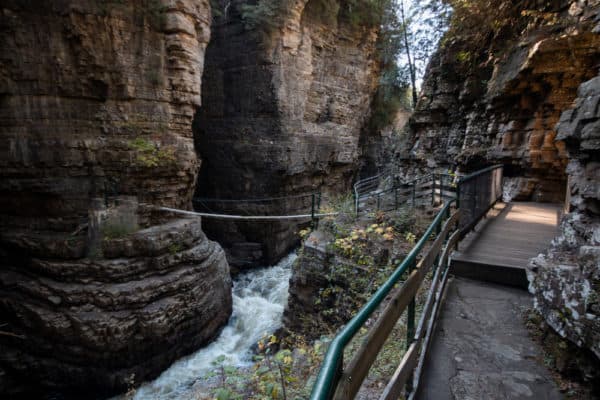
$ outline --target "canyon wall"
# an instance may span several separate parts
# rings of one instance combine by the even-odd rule
[[[211,14],[208,1],[183,0],[81,1],[6,1],[0,7],[0,331],[0,391],[10,393],[18,388],[65,391],[82,389],[92,396],[102,396],[154,376],[175,359],[209,341],[227,320],[231,311],[230,276],[223,250],[204,236],[199,218],[182,218],[159,212],[148,205],[190,208],[199,166],[192,135],[192,120],[200,102],[204,55],[209,38]]]
[[[433,168],[457,168],[459,172],[469,172],[484,166],[500,163],[504,165],[505,178],[504,199],[565,203],[565,213],[558,237],[553,241],[547,253],[532,260],[528,271],[529,289],[534,296],[536,308],[559,334],[600,358],[598,300],[600,265],[600,210],[599,127],[600,1],[549,1],[544,9],[535,2],[521,2],[511,26],[494,29],[472,23],[473,30],[462,35],[447,35],[431,62],[424,82],[422,96],[411,121],[407,146],[399,146],[396,154],[400,173],[409,174]],[[491,21],[501,21],[502,12],[512,3],[499,1]],[[480,17],[471,15],[463,24],[475,21]],[[515,37],[515,25],[521,34]]]
[[[293,0],[282,2],[283,8],[277,8],[277,2],[263,0],[257,4],[243,0],[223,3],[219,16],[213,22],[213,38],[207,50],[202,104],[194,134],[203,160],[197,192],[198,197],[213,199],[254,199],[308,194],[303,198],[240,203],[205,201],[197,206],[201,210],[237,214],[266,215],[305,214],[311,211],[311,193],[322,191],[324,197],[349,191],[351,181],[358,168],[361,129],[368,115],[378,76],[375,45],[377,28],[352,19],[347,15],[348,5],[345,1]],[[302,221],[246,223],[241,222],[205,221],[207,233],[227,248],[230,263],[240,266],[274,262],[298,242],[297,233]],[[273,13],[264,17],[264,7],[275,6]],[[332,9],[322,9],[325,3]]]
[[[564,111],[557,126],[557,139],[564,141],[569,158],[567,170],[569,184],[568,213],[561,223],[560,234],[553,242],[548,252],[532,260],[528,269],[529,289],[534,295],[537,309],[541,311],[550,325],[560,334],[580,346],[589,349],[600,359],[600,75],[580,85],[577,98],[573,108]],[[597,30],[600,34],[600,23]]]
[[[556,139],[555,126],[561,114],[574,100],[580,84],[596,75],[600,50],[600,36],[592,31],[598,5],[598,1],[558,1],[544,9],[538,9],[536,2],[523,2],[514,15],[509,15],[514,24],[494,30],[483,24],[471,27],[479,31],[470,33],[468,22],[463,21],[465,33],[460,36],[446,36],[440,49],[433,57],[428,68],[419,102],[411,122],[411,137],[406,148],[398,154],[404,165],[410,164],[422,168],[458,169],[466,172],[497,163],[504,163],[506,180],[505,195],[515,200],[561,202],[565,199],[567,177],[566,168],[568,161],[564,142]],[[499,5],[498,18],[491,23],[502,24],[502,11],[509,2]],[[475,21],[482,16],[469,16]],[[496,18],[488,15],[484,20]]]

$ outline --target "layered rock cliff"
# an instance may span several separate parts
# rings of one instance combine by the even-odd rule
[[[482,9],[485,16],[469,14],[463,24],[466,34],[446,37],[441,48],[434,56],[430,63],[417,109],[411,121],[411,148],[400,155],[425,168],[457,168],[465,172],[496,163],[504,163],[507,180],[506,195],[516,200],[560,202],[565,198],[567,175],[565,171],[568,161],[564,142],[555,140],[556,132],[554,128],[561,114],[574,100],[580,84],[596,75],[600,50],[600,36],[592,31],[598,6],[598,1],[573,1],[569,2],[551,2],[543,9],[535,2],[521,2],[518,7],[510,7],[510,2],[501,3],[493,15]],[[502,26],[495,30],[485,22]],[[469,32],[469,21],[474,23]]]
[[[546,254],[534,259],[527,273],[537,309],[558,333],[600,358],[598,297],[600,265],[600,215],[599,124],[598,74],[600,66],[600,1],[585,1],[529,2],[519,2],[519,7],[511,7],[512,2],[499,2],[493,14],[469,15],[462,23],[473,28],[469,35],[447,36],[431,62],[424,82],[423,93],[411,122],[409,145],[397,154],[401,171],[409,174],[418,169],[453,168],[465,172],[496,163],[504,164],[505,182],[505,199],[565,202],[565,214],[557,237]],[[496,30],[472,23],[481,20],[482,16],[500,25]],[[502,26],[503,11],[509,9],[513,14],[510,26]]]
[[[375,46],[377,28],[351,18],[348,2],[343,1],[297,0],[282,2],[282,8],[272,1],[250,2],[244,0],[222,3],[221,15],[213,22],[213,38],[207,50],[202,106],[194,133],[203,161],[197,193],[202,198],[249,199],[308,194],[321,191],[325,194],[347,191],[358,166],[361,127],[368,116],[371,99],[377,83],[378,66]],[[298,242],[298,222],[252,223],[212,221],[205,221],[206,232],[226,247],[234,264],[273,262]],[[237,214],[266,215],[305,214],[311,210],[311,198],[240,204],[212,202],[199,205],[202,209]]]
[[[209,37],[211,13],[208,1],[172,0],[23,2],[7,0],[0,7],[0,326],[0,392],[12,390],[24,383],[28,390],[55,388],[59,391],[83,389],[92,396],[123,389],[154,375],[178,357],[208,341],[227,320],[231,309],[230,276],[222,249],[203,235],[199,219],[163,215],[140,203],[189,208],[199,166],[192,136],[192,119],[200,101],[204,54]]]

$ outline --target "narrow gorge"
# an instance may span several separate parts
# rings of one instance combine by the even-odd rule
[[[571,1],[567,2],[550,2],[539,10],[537,2],[526,2],[517,10],[504,3],[497,15],[483,14],[459,35],[453,35],[432,58],[423,85],[422,95],[411,119],[408,137],[398,144],[395,156],[398,173],[405,174],[434,168],[467,173],[492,164],[502,164],[504,168],[504,200],[533,201],[563,204],[564,212],[559,234],[552,243],[549,252],[533,259],[528,271],[530,293],[534,295],[536,307],[556,332],[600,358],[598,298],[600,262],[599,245],[600,224],[598,202],[600,198],[600,172],[598,163],[600,130],[599,124],[598,77],[600,66],[600,1]],[[519,21],[514,14],[520,12],[522,17]],[[501,22],[518,21],[507,26]]]
[[[508,0],[426,1],[425,14],[404,15],[404,7],[419,10],[419,2],[380,0],[2,0],[0,14],[0,398],[12,398],[259,399],[308,398],[330,341],[413,249],[420,238],[443,205],[442,188],[436,199],[435,175],[424,204],[415,204],[417,185],[412,185],[412,200],[399,205],[397,192],[393,211],[380,210],[381,194],[433,173],[446,174],[454,194],[459,177],[492,165],[503,165],[503,200],[560,204],[560,224],[555,239],[527,267],[528,290],[543,330],[560,343],[560,354],[547,363],[558,375],[566,371],[598,392],[600,344],[600,0],[517,1]],[[403,53],[426,43],[406,35],[410,27],[418,32],[441,7],[449,11],[422,80],[398,66],[424,55]],[[378,196],[359,213],[360,198],[352,198],[354,182],[381,172],[371,191]],[[378,370],[358,398],[379,398],[384,373]],[[410,339],[397,339],[389,353],[401,357]],[[418,101],[411,105],[411,85],[418,86]],[[323,211],[321,219],[306,217]]]

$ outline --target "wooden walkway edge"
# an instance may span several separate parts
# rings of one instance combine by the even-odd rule
[[[525,270],[530,259],[536,256],[547,248],[556,234],[562,206],[554,204],[526,202],[514,202],[512,203],[498,203],[489,211],[487,215],[459,245],[459,251],[452,254],[451,273],[458,276],[524,288],[528,285]]]

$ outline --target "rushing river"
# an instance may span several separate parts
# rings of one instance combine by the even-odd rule
[[[198,379],[215,368],[213,362],[221,356],[226,358],[225,364],[242,367],[251,364],[251,347],[266,334],[271,333],[280,327],[284,308],[287,302],[289,281],[292,265],[297,256],[293,252],[274,266],[255,270],[238,275],[234,281],[233,290],[233,312],[228,324],[217,339],[206,347],[176,362],[153,381],[144,384],[137,390],[134,400],[149,400],[186,399],[192,397],[192,386]]]

